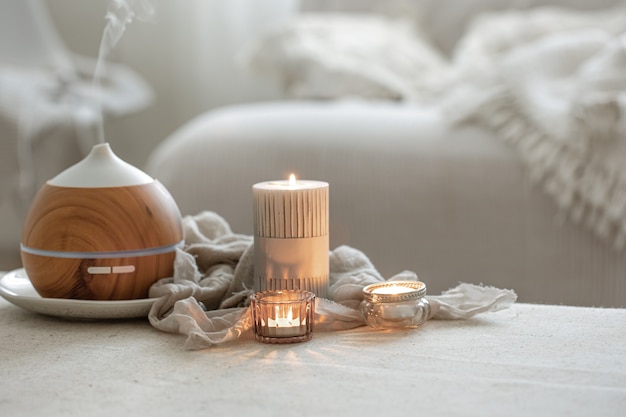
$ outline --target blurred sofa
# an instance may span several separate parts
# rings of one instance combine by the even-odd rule
[[[389,277],[406,269],[415,271],[433,293],[438,293],[462,281],[515,289],[523,302],[608,306],[625,305],[626,260],[622,252],[615,251],[580,227],[559,220],[552,201],[532,184],[516,154],[491,133],[476,126],[453,127],[434,109],[402,106],[384,102],[353,102],[325,103],[300,101],[238,106],[210,112],[190,122],[167,139],[150,157],[148,171],[162,182],[172,193],[183,214],[194,214],[204,210],[212,210],[223,216],[237,233],[252,234],[252,184],[261,181],[286,178],[291,171],[301,178],[323,180],[330,183],[330,248],[345,244],[361,249],[385,276]]]
[[[301,178],[330,182],[331,248],[346,244],[362,250],[387,278],[405,269],[414,270],[435,294],[464,281],[514,289],[522,302],[614,307],[626,306],[626,252],[569,217],[558,205],[558,192],[549,195],[532,174],[516,146],[501,137],[504,133],[485,123],[461,123],[432,98],[438,91],[426,91],[424,100],[411,94],[406,84],[398,83],[407,68],[402,58],[417,60],[423,71],[414,76],[430,79],[427,72],[438,72],[439,59],[445,66],[470,18],[451,8],[449,18],[457,23],[450,27],[450,39],[431,31],[429,42],[434,51],[413,56],[385,50],[384,44],[377,44],[375,54],[384,53],[396,67],[367,71],[381,64],[367,55],[367,33],[362,31],[360,40],[336,38],[332,31],[344,25],[324,26],[324,16],[281,28],[256,41],[245,62],[252,69],[266,75],[268,70],[283,83],[286,100],[233,106],[206,112],[177,129],[150,156],[146,169],[170,190],[184,215],[211,209],[224,217],[236,233],[252,234],[252,184],[261,181],[286,178],[292,172]],[[580,9],[613,6],[618,2],[568,2],[579,8],[563,24],[564,30],[580,29]],[[410,10],[424,22],[445,21],[441,14],[425,20],[424,12],[443,13],[446,2],[423,2],[424,7]],[[464,10],[474,3],[476,17],[487,8],[506,9],[506,2],[475,2],[462,2]],[[414,39],[403,44],[402,48],[425,47]],[[340,57],[356,50],[358,56],[348,63]],[[372,40],[379,39],[380,22],[375,23]],[[527,8],[542,2],[509,2]],[[429,83],[416,84],[414,91],[423,91]],[[387,36],[394,37],[407,29],[403,26]],[[345,4],[342,14],[327,17],[346,19]],[[624,30],[619,18],[613,31]],[[329,39],[340,46],[329,51]],[[393,14],[407,9],[384,10]],[[428,25],[422,24],[420,30],[428,31]]]

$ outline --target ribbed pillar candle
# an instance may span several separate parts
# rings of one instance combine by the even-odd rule
[[[292,176],[289,180],[257,183],[253,187],[254,207],[255,285],[257,291],[298,289],[311,291],[319,297],[327,297],[329,273],[329,183],[319,181],[297,180]]]

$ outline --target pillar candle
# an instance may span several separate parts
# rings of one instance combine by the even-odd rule
[[[298,180],[292,175],[289,180],[281,180],[258,183],[253,186],[254,208],[255,276],[255,287],[257,291],[298,289],[311,291],[319,297],[327,297],[328,287],[329,263],[328,255],[329,249],[329,186],[327,182],[304,180]]]

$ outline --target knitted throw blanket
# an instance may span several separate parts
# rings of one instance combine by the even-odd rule
[[[444,107],[459,121],[478,121],[496,132],[497,136],[510,144],[516,149],[532,176],[555,201],[561,213],[575,222],[583,224],[604,240],[621,250],[626,246],[626,7],[622,5],[613,10],[591,13],[571,12],[555,9],[541,9],[528,12],[512,12],[484,17],[460,44],[456,54],[456,84]]]

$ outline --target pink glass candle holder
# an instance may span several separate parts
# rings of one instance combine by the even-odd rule
[[[280,291],[263,291],[255,294],[250,298],[254,324],[255,336],[258,341],[265,343],[293,343],[311,340],[313,330],[315,310],[315,294],[309,291],[301,290],[282,290]]]

